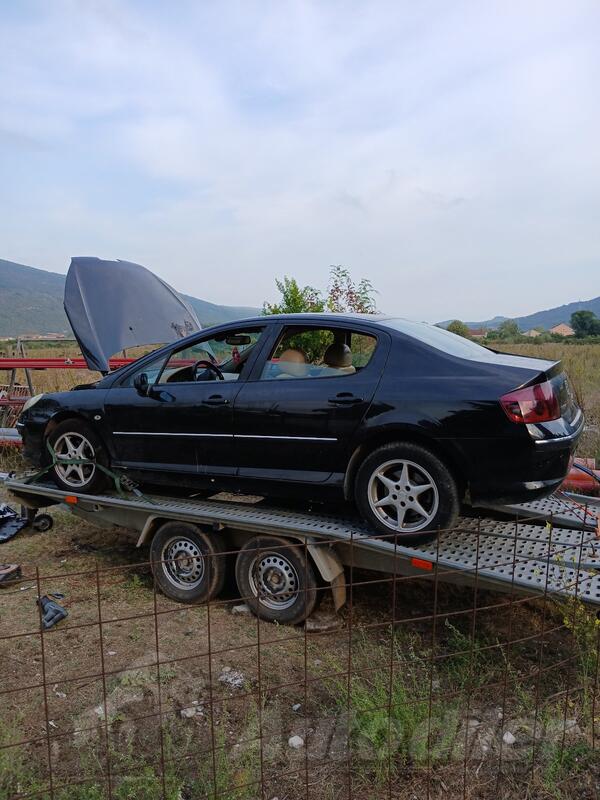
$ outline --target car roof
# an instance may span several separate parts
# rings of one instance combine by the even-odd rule
[[[241,318],[227,323],[222,323],[217,327],[228,327],[238,323],[274,321],[290,321],[294,322],[313,321],[333,322],[340,321],[354,321],[365,322],[375,324],[382,323],[386,320],[399,319],[391,315],[348,312],[299,312],[295,313],[272,314]]]

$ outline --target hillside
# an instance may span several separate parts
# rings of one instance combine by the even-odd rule
[[[63,300],[65,276],[60,274],[0,259],[0,336],[47,333],[72,334],[63,308]],[[257,308],[218,305],[195,297],[185,296],[194,308],[203,327],[256,314]]]
[[[518,325],[522,332],[539,326],[548,329],[562,322],[569,323],[571,314],[580,310],[590,310],[600,317],[600,296],[587,301],[577,301],[521,317],[512,318]],[[497,316],[492,319],[481,321],[467,321],[466,324],[471,328],[486,328],[493,329],[498,327],[501,322],[509,318],[501,316]],[[438,324],[445,327],[452,321],[447,320]]]

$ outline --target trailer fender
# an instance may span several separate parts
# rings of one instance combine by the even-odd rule
[[[147,518],[136,543],[136,547],[141,547],[154,533],[159,523],[163,521],[164,518],[153,515]]]
[[[330,584],[333,597],[335,610],[337,611],[346,603],[346,591],[344,569],[341,560],[335,551],[328,545],[313,543],[309,543],[307,548],[315,565],[324,581]]]
[[[140,547],[152,538],[158,527],[164,523],[173,521],[173,517],[167,517],[160,515],[149,515],[146,520],[136,543],[136,547]],[[223,530],[225,526],[219,522],[207,525],[201,525],[201,527],[217,531]]]

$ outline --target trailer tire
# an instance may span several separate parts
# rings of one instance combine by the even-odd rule
[[[173,600],[183,603],[205,603],[215,598],[222,590],[225,578],[225,557],[221,554],[213,535],[194,524],[176,521],[163,523],[154,536],[150,548],[150,557],[155,583],[162,593]]]
[[[44,513],[36,514],[33,523],[33,528],[37,533],[46,532],[52,529],[54,523],[53,519],[50,514]]]
[[[237,556],[235,571],[238,589],[242,597],[256,616],[266,620],[283,624],[294,625],[304,621],[315,610],[318,594],[317,581],[312,564],[303,546],[280,537],[254,537],[246,543]]]

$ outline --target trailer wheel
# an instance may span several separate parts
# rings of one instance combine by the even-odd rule
[[[150,556],[155,583],[162,593],[173,600],[184,603],[202,603],[207,602],[217,596],[223,587],[225,576],[225,558],[220,553],[213,535],[190,523],[174,521],[163,524],[155,534],[150,547]]]
[[[237,556],[235,572],[237,585],[242,597],[256,615],[269,621],[292,625],[300,623],[310,616],[316,605],[317,599],[317,583],[313,567],[302,546],[280,537],[255,537],[247,542]]]
[[[54,525],[53,519],[49,514],[45,513],[41,513],[36,515],[33,522],[33,527],[36,532],[46,532],[50,530]]]

